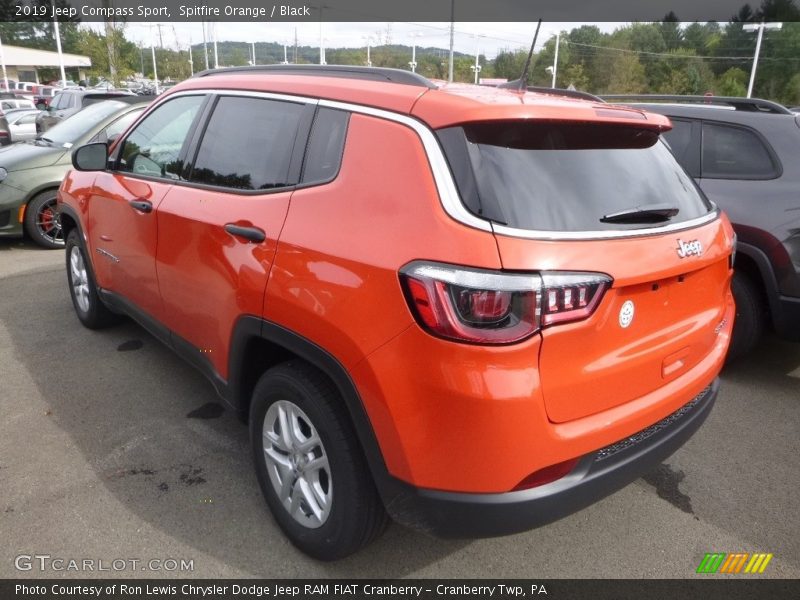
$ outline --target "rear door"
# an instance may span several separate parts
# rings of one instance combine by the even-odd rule
[[[712,356],[717,359],[729,303],[731,229],[699,192],[691,177],[680,167],[664,144],[651,133],[629,127],[550,123],[467,127],[463,148],[472,166],[470,183],[455,169],[463,197],[474,190],[472,205],[491,216],[504,269],[541,272],[546,286],[541,295],[542,344],[538,361],[547,416],[554,422],[571,421],[638,398],[664,386]],[[607,283],[598,286],[598,276],[607,276]]]
[[[177,336],[175,343],[187,342],[206,357],[220,376],[227,379],[227,358],[230,338],[237,319],[242,315],[261,315],[265,288],[294,186],[298,181],[304,148],[315,106],[287,98],[243,93],[219,96],[199,142],[187,185],[174,186],[165,197],[158,210],[158,274],[167,325]]]

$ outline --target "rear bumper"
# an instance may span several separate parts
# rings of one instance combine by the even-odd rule
[[[394,520],[406,525],[443,538],[466,538],[489,537],[512,534],[544,525],[575,512],[616,491],[655,468],[685,443],[703,423],[713,407],[719,388],[719,379],[715,380],[686,405],[655,424],[625,439],[584,457],[572,473],[557,481],[534,489],[496,494],[473,494],[446,492],[417,488],[394,479],[386,508]]]

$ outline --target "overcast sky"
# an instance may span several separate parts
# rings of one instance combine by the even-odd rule
[[[326,22],[321,25],[326,48],[365,46],[369,38],[373,46],[388,43],[411,45],[416,40],[417,46],[449,48],[449,23],[365,22],[352,23]],[[491,59],[504,49],[529,49],[537,23],[469,23],[455,23],[455,50],[473,55],[477,51]],[[296,28],[299,45],[320,46],[320,23],[239,23],[219,22],[207,24],[207,38],[210,43],[215,27],[217,41],[272,42],[293,45]],[[190,42],[196,44],[203,41],[203,24],[183,23],[161,23],[160,33],[165,47],[176,49],[176,44],[185,49]],[[125,32],[128,38],[142,45],[159,44],[159,30],[156,24],[128,23]],[[569,30],[582,24],[573,22],[559,23],[543,22],[537,44],[537,49],[560,30]],[[594,23],[603,31],[610,32],[624,23]],[[102,24],[92,22],[91,27],[100,29]]]

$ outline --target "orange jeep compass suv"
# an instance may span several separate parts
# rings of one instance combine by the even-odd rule
[[[730,289],[733,235],[729,222],[704,196],[659,138],[671,125],[664,116],[570,97],[454,84],[438,86],[412,73],[379,68],[295,66],[234,68],[201,73],[162,96],[115,143],[79,147],[59,193],[69,287],[77,316],[89,329],[108,325],[120,314],[128,314],[208,376],[224,399],[249,422],[255,464],[262,491],[278,524],[296,546],[320,560],[352,554],[382,532],[388,515],[400,522],[443,537],[495,536],[527,530],[574,512],[643,475],[681,446],[705,420],[717,395],[717,379],[729,342],[734,310]]]

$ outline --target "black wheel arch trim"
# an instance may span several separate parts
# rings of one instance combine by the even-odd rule
[[[229,379],[227,385],[227,401],[238,410],[243,411],[249,399],[245,397],[244,375],[245,355],[249,342],[254,338],[260,338],[283,348],[320,370],[331,380],[340,394],[349,415],[376,486],[385,504],[389,504],[394,495],[399,492],[398,481],[389,474],[376,436],[358,390],[347,370],[338,359],[312,341],[280,325],[256,316],[243,316],[238,319],[233,331],[229,356]]]
[[[737,244],[737,252],[750,258],[755,264],[758,270],[769,307],[770,311],[770,317],[776,330],[779,328],[780,320],[780,316],[782,311],[780,295],[777,280],[769,259],[765,252],[759,248],[753,245],[739,241]]]

